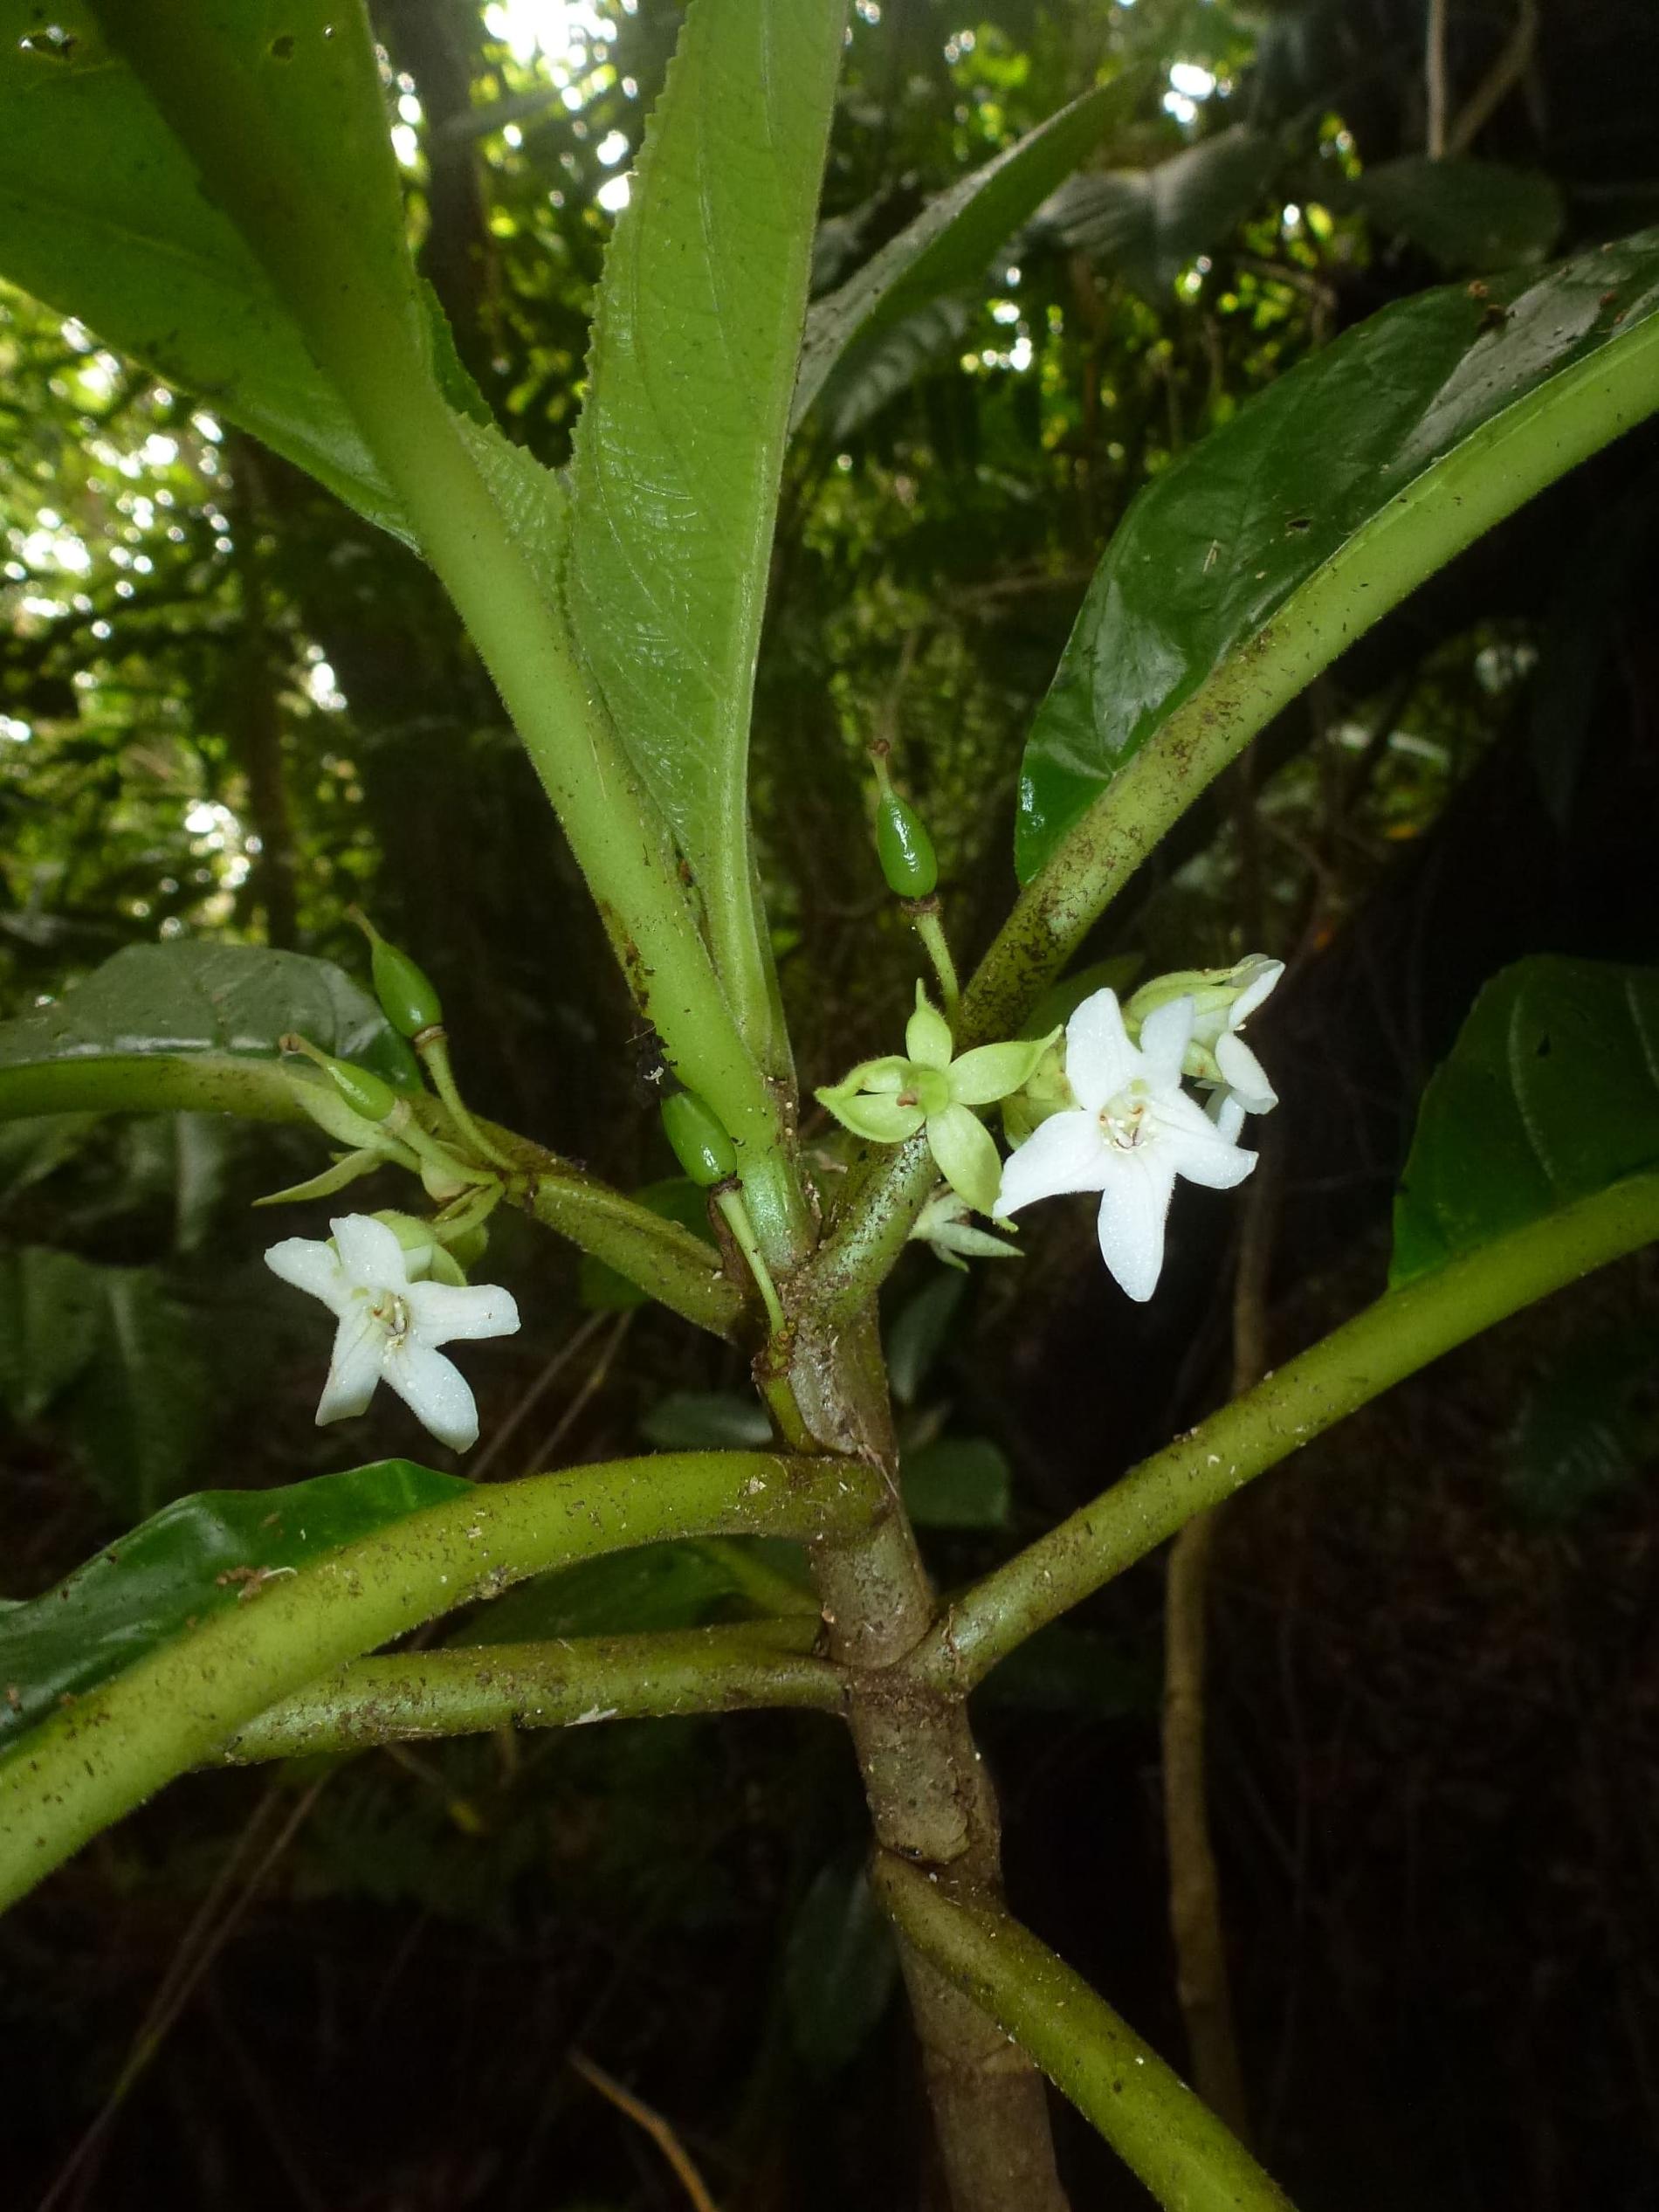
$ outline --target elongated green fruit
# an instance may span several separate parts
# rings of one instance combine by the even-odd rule
[[[705,1189],[727,1181],[736,1175],[736,1153],[729,1134],[706,1104],[692,1092],[683,1090],[664,1099],[661,1108],[663,1127],[681,1168],[692,1181]]]
[[[379,1002],[390,1024],[407,1038],[413,1039],[425,1030],[443,1025],[443,1010],[438,993],[425,973],[410,955],[384,939],[367,916],[358,913],[353,916],[370,941],[372,976]]]
[[[885,741],[871,747],[871,759],[879,786],[876,825],[877,849],[883,874],[890,890],[898,897],[912,899],[929,897],[937,887],[939,869],[932,838],[916,810],[895,790],[886,765]]]
[[[296,1034],[284,1037],[281,1043],[284,1051],[301,1053],[325,1072],[343,1102],[361,1120],[374,1124],[390,1120],[401,1102],[389,1085],[367,1068],[333,1058]]]

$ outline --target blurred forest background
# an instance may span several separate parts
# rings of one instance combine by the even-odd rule
[[[864,744],[883,734],[941,851],[948,925],[971,958],[1006,911],[1019,747],[1097,560],[1135,490],[1299,357],[1393,299],[1659,223],[1659,20],[1649,0],[857,0],[815,277],[832,289],[941,189],[1111,70],[1143,72],[1120,128],[983,273],[838,370],[789,458],[756,720],[755,797],[784,989],[808,1084],[891,1043],[918,963],[870,847]],[[918,2076],[886,1940],[856,1878],[865,1816],[838,1728],[772,1715],[483,1740],[180,1784],[0,1923],[0,2050],[8,2204],[336,2212],[652,2212],[685,2201],[655,2148],[567,2063],[581,2050],[672,2117],[728,2212],[934,2202]],[[1237,1502],[1219,1535],[1211,1650],[1213,1810],[1257,2147],[1304,2212],[1659,2207],[1659,1552],[1652,1501],[1659,1265],[1649,1253],[1511,1323],[1383,1400]],[[1270,729],[1111,913],[1088,956],[1140,955],[1150,971],[1269,951],[1291,963],[1259,1037],[1284,1097],[1247,1207],[1183,1193],[1160,1296],[1132,1310],[1102,1273],[1084,1207],[1034,1218],[1019,1264],[950,1274],[919,1244],[888,1293],[909,1485],[938,1576],[965,1580],[1227,1395],[1237,1361],[1280,1361],[1369,1298],[1386,1268],[1390,1197],[1422,1084],[1485,978],[1525,951],[1659,958],[1659,436],[1650,424],[1520,513],[1373,633]],[[131,942],[221,936],[304,948],[364,971],[355,901],[436,977],[474,1103],[633,1188],[671,1168],[634,1065],[627,1000],[528,768],[436,586],[413,559],[261,448],[27,298],[0,291],[0,994],[21,1012]],[[390,1402],[348,1437],[311,1425],[326,1333],[261,1268],[263,1245],[313,1219],[250,1214],[247,1201],[316,1167],[304,1136],[214,1122],[66,1117],[0,1130],[0,1594],[24,1598],[182,1490],[279,1482],[430,1441]],[[669,0],[373,0],[410,224],[467,365],[512,434],[549,464],[567,458],[599,263],[680,17]],[[1150,1561],[995,1676],[975,1704],[1004,1795],[1012,1905],[1181,2066],[1158,1793],[1161,1565]],[[521,1223],[502,1221],[491,1257],[528,1325],[479,1361],[485,1481],[662,1444],[754,1437],[741,1365]],[[725,1586],[689,1549],[528,1588],[456,1632],[459,1641],[707,1618]],[[1068,2112],[1062,2156],[1079,2209],[1149,2202]]]

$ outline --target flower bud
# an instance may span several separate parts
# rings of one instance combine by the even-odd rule
[[[361,1120],[375,1124],[386,1122],[400,1105],[396,1095],[383,1079],[367,1068],[334,1058],[295,1034],[282,1038],[282,1050],[300,1052],[326,1072],[341,1099]]]
[[[930,896],[937,886],[939,872],[936,855],[930,835],[918,813],[894,789],[887,768],[885,747],[871,750],[879,789],[876,818],[876,838],[878,858],[888,888],[898,897],[914,900]]]
[[[412,1039],[443,1023],[442,1005],[437,990],[418,964],[409,955],[383,938],[365,915],[356,913],[354,916],[370,941],[373,979],[377,997],[389,1023],[405,1037]]]
[[[737,1156],[731,1138],[710,1107],[692,1091],[679,1090],[663,1099],[660,1111],[664,1132],[684,1174],[705,1189],[729,1180],[736,1174]]]

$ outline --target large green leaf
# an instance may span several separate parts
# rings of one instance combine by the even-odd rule
[[[81,319],[112,345],[203,396],[382,526],[412,542],[412,533],[338,393],[313,361],[296,323],[234,225],[203,190],[196,171],[132,72],[110,53],[86,0],[10,0],[0,67],[0,272],[54,308]],[[427,320],[405,247],[401,198],[375,55],[361,9],[351,0],[201,0],[203,17],[224,36],[320,190],[351,224],[357,252],[400,306],[423,350]]]
[[[1428,1083],[1395,1207],[1392,1285],[1406,1284],[1565,1205],[1659,1164],[1659,971],[1539,955],[1507,969],[1483,990],[1449,1056]]]
[[[1112,171],[1077,176],[1057,191],[1043,217],[1065,245],[1119,270],[1149,297],[1167,293],[1185,267],[1224,239],[1256,205],[1282,157],[1276,140],[1240,125],[1219,133],[1149,169]]]
[[[1181,709],[1181,757],[1167,763],[1185,803],[1272,709],[1483,525],[1658,403],[1659,233],[1644,233],[1544,273],[1429,292],[1387,309],[1293,370],[1140,493],[1103,560],[1031,734],[1023,765],[1015,861],[1029,880],[1102,793]],[[1536,424],[1540,449],[1451,493],[1460,467],[1473,471],[1503,438],[1520,439]],[[1443,484],[1444,506],[1428,504]]]
[[[472,1485],[405,1461],[395,1459],[274,1490],[202,1493],[171,1505],[93,1558],[51,1592],[0,1612],[0,1760],[11,1754],[28,1731],[63,1703],[108,1681],[257,1592],[262,1577],[312,1564],[330,1551],[427,1507],[463,1495]]]
[[[55,1097],[53,1078],[102,1065],[110,1071],[109,1095],[96,1103],[118,1106],[122,1068],[185,1058],[220,1062],[275,1061],[282,1036],[295,1030],[329,1053],[368,1065],[400,1089],[418,1087],[418,1072],[406,1043],[389,1027],[377,1004],[333,964],[310,956],[243,946],[202,942],[125,948],[55,1003],[0,1025],[0,1114],[33,1113],[73,1100]],[[134,1089],[134,1102],[146,1102],[148,1094]]]
[[[968,310],[955,294],[981,280],[997,250],[1102,138],[1112,117],[1125,107],[1133,86],[1122,81],[1085,94],[934,199],[843,286],[813,306],[809,314],[792,407],[792,426],[798,426],[823,395],[820,410],[827,435],[842,438],[916,374],[918,366],[963,334]]]
[[[757,934],[746,798],[748,720],[779,483],[805,301],[814,223],[843,35],[844,0],[692,0],[665,90],[646,134],[631,202],[617,222],[598,302],[590,358],[591,394],[578,426],[573,462],[568,587],[573,628],[619,735],[668,817],[700,890],[712,948],[738,1018],[753,1044],[775,1052],[766,970]]]

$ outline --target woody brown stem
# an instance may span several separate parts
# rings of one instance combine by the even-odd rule
[[[847,1712],[879,1849],[909,1864],[948,1873],[953,1894],[986,1911],[1002,1911],[997,1805],[989,1779],[974,1744],[963,1699],[890,1671],[924,1637],[936,1617],[935,1598],[898,1492],[896,1450],[873,1304],[833,1330],[802,1319],[789,1339],[787,1388],[802,1429],[816,1448],[880,1467],[888,1492],[887,1507],[856,1535],[813,1544],[809,1554],[833,1659],[845,1670]],[[901,1939],[901,1962],[921,2050],[927,2091],[953,2212],[1067,2212],[1054,2158],[1043,2077],[984,2013]]]

